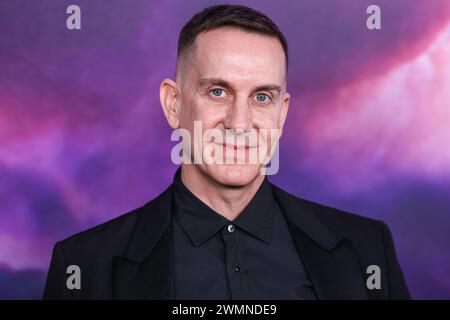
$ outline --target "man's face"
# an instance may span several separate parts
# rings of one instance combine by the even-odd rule
[[[219,183],[230,186],[246,186],[258,176],[263,165],[258,151],[263,145],[262,140],[250,142],[250,136],[256,137],[259,132],[274,129],[282,130],[289,103],[289,96],[286,92],[286,69],[284,52],[278,38],[271,37],[229,28],[222,28],[199,34],[196,40],[192,56],[185,61],[177,78],[177,85],[180,91],[179,104],[179,127],[189,130],[194,138],[194,121],[201,121],[203,133],[209,129],[216,129],[223,133],[223,137],[231,132],[238,135],[244,131],[248,131],[246,140],[237,139],[230,143],[216,138],[215,148],[220,148],[223,155],[223,164],[206,164],[205,161],[197,165],[199,169]],[[246,154],[244,163],[237,163],[237,152]],[[204,149],[212,141],[203,137],[201,141]],[[258,155],[257,162],[250,160],[250,151]],[[245,141],[244,145],[237,141]],[[270,146],[270,141],[265,140]]]

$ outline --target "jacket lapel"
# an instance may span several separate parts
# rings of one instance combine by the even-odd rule
[[[154,200],[142,207],[137,220],[134,232],[124,256],[113,258],[113,273],[114,299],[173,299],[173,261],[171,215],[172,191],[170,187]]]
[[[338,238],[330,232],[314,214],[314,208],[310,206],[307,202],[292,196],[272,184],[274,194],[286,217],[292,236],[317,295],[318,299],[368,299],[367,292],[364,286],[365,282],[363,278],[362,268],[358,258],[349,240],[345,238]]]

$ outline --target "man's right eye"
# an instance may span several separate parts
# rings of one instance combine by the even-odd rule
[[[217,88],[215,89],[210,90],[210,92],[213,96],[218,97],[222,97],[224,93],[224,90],[222,89]]]

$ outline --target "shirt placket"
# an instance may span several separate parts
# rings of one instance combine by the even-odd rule
[[[241,230],[238,229],[235,225],[230,223],[223,228],[222,232],[225,245],[226,257],[226,263],[228,279],[232,300],[246,299],[246,269],[243,244],[241,240],[243,235]]]

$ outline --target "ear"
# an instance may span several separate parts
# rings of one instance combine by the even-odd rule
[[[283,131],[283,129],[287,115],[289,107],[290,98],[290,94],[287,92],[285,92],[281,106],[282,108],[279,121],[280,137],[281,138]]]
[[[180,123],[179,118],[180,113],[179,106],[180,95],[178,89],[177,83],[172,80],[168,79],[164,79],[160,86],[160,101],[164,114],[169,125],[173,129],[178,128]]]

